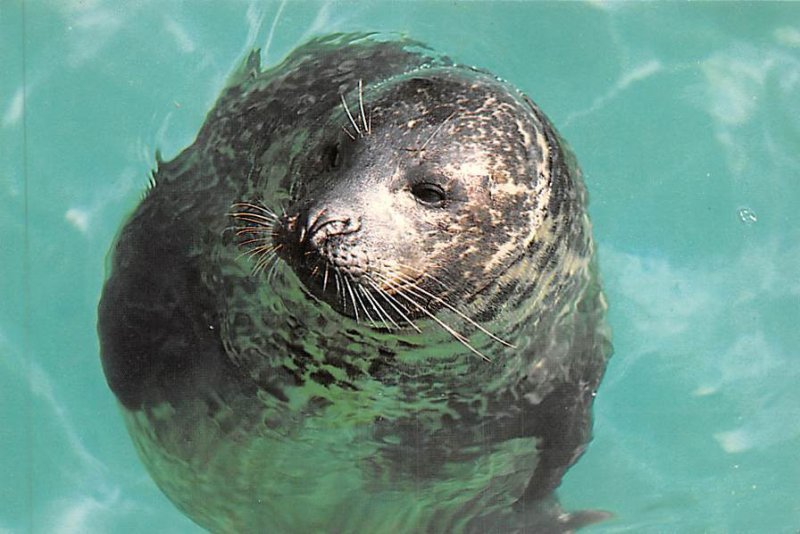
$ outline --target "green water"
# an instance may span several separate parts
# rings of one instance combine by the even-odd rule
[[[101,372],[94,326],[106,251],[118,227],[143,192],[157,147],[169,158],[192,140],[231,68],[252,45],[261,46],[272,64],[311,34],[333,31],[377,30],[406,32],[465,63],[480,65],[517,84],[537,101],[571,142],[585,171],[617,350],[596,403],[595,439],[581,462],[569,472],[559,493],[566,507],[609,509],[616,518],[589,530],[596,532],[797,532],[800,527],[800,274],[800,3],[641,4],[637,3],[285,3],[66,0],[0,1],[0,417],[0,533],[199,532],[158,492],[136,457]]]

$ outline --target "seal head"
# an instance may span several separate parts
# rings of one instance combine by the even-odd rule
[[[524,258],[546,217],[551,189],[553,138],[548,139],[536,110],[520,94],[483,72],[442,68],[414,71],[366,90],[360,84],[354,102],[333,108],[325,124],[307,143],[308,159],[299,162],[295,174],[301,177],[285,215],[253,226],[253,234],[273,226],[273,250],[292,267],[310,293],[350,318],[363,318],[387,328],[402,326],[455,302],[465,310],[510,268]],[[245,232],[245,244],[264,245]],[[481,310],[484,322],[497,310]],[[248,225],[255,217],[248,213],[243,218]]]

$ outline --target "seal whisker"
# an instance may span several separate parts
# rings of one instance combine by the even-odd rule
[[[354,141],[356,140],[356,137],[351,133],[349,131],[345,126],[342,126],[342,130]]]
[[[337,267],[334,267],[334,271],[335,277],[334,276],[336,287],[336,292],[337,300],[343,300],[342,298],[341,283],[341,279],[340,281],[341,276]]]
[[[362,124],[367,135],[369,135],[370,131],[367,123],[363,99],[363,80],[359,79],[358,85],[359,97],[359,104],[361,116]]]
[[[262,246],[260,247],[256,247],[247,252],[253,258],[258,258],[255,263],[261,262],[267,256],[275,253],[275,247],[271,246]]]
[[[386,321],[387,316],[389,320],[396,328],[400,328],[397,324],[385,310],[367,288],[360,286],[359,287],[366,299],[370,302],[373,308],[381,319],[382,323],[388,330],[392,329]]]
[[[417,283],[414,279],[407,275],[403,275],[402,270],[391,267],[388,267],[386,273],[381,275],[381,280],[387,282],[392,282],[395,284],[388,288],[396,291],[401,290],[407,285],[411,284],[413,285]],[[395,264],[395,266],[399,266],[399,264]]]
[[[246,227],[238,229],[235,234],[238,236],[242,236],[246,234],[262,234],[267,233],[274,234],[274,227],[270,226],[259,226],[257,227]],[[268,237],[263,239],[269,239]]]
[[[249,212],[232,212],[227,214],[241,220],[246,220],[250,222],[259,221],[266,221],[270,223],[275,223],[278,219],[274,216],[270,214],[265,215],[257,213]]]
[[[254,257],[263,254],[269,253],[275,250],[275,247],[271,245],[261,245],[259,246],[253,247],[240,253],[236,258],[237,260],[244,256],[249,256]]]
[[[224,229],[222,233],[226,232],[233,231],[235,235],[240,237],[249,233],[254,234],[259,234],[271,232],[275,229],[271,226],[229,226]]]
[[[489,357],[473,346],[465,336],[439,318],[424,306],[403,292],[399,292],[398,295],[408,301],[414,307],[434,321],[466,348],[488,362],[492,361]]]
[[[260,232],[271,231],[275,228],[273,223],[267,223],[259,221],[253,221],[241,220],[251,225],[247,226],[237,226],[237,232],[247,233],[248,232],[253,232],[255,233]]]
[[[251,270],[251,276],[255,277],[259,275],[268,262],[270,257],[269,255],[264,255],[257,260],[253,266]]]
[[[368,282],[371,286],[398,314],[407,324],[419,333],[421,333],[421,331],[413,321],[409,318],[407,314],[400,310],[398,307],[406,308],[405,307],[379,286],[376,282],[369,278]],[[400,328],[398,324],[398,328]]]
[[[252,203],[248,202],[234,202],[231,207],[236,208],[248,208],[258,210],[273,216],[277,218],[277,214],[272,210],[266,206]]]
[[[275,214],[272,210],[264,205],[252,202],[238,201],[231,204],[231,207],[237,209],[252,209],[271,214]]]
[[[328,281],[329,270],[329,266],[326,262],[323,280],[323,293],[325,292],[327,287]]]
[[[240,246],[249,245],[255,243],[272,243],[272,236],[262,237],[248,239],[237,244]],[[252,252],[259,247],[256,247],[247,252]]]
[[[363,135],[352,115],[345,99],[344,94],[340,94],[341,101],[343,106],[350,121],[357,133],[359,137],[363,137]]]
[[[249,225],[245,225],[235,226],[240,230],[251,230],[268,228],[270,230],[274,229],[276,222],[274,221],[264,221],[255,219],[251,219],[242,217],[238,217],[237,220],[244,223],[246,223]]]
[[[260,205],[254,203],[243,201],[236,201],[231,204],[231,208],[237,209],[242,208],[250,208],[260,210],[262,209]]]
[[[359,288],[366,299],[370,304],[385,328],[392,331],[392,328],[387,322],[384,309],[380,305],[375,298],[368,289],[361,285]],[[390,321],[394,323],[391,319],[390,317]]]
[[[270,261],[275,260],[277,263],[278,259],[277,252],[283,246],[279,244],[273,247],[261,247],[262,250],[255,254],[251,254],[253,257],[261,255],[255,264],[251,274],[255,276],[266,268]]]
[[[244,253],[249,254],[254,254],[270,252],[278,250],[282,245],[277,245],[271,242],[270,238],[257,238],[259,239],[249,240],[250,241],[262,242],[265,244],[251,247]],[[243,246],[250,243],[246,241],[239,244],[241,246]]]
[[[361,293],[358,289],[363,289],[358,283],[354,281],[355,286],[356,284],[356,289],[354,292],[356,297],[361,305],[363,311],[371,325],[376,327],[378,326],[376,322],[372,317],[369,311],[362,298]]]
[[[429,279],[434,282],[438,284],[442,287],[444,291],[448,291],[450,288],[449,286],[438,278],[418,268],[406,264],[396,263],[396,265],[402,269],[412,271],[421,276]]]
[[[261,229],[267,228],[271,229],[274,228],[278,221],[268,221],[253,219],[247,219],[243,217],[236,217],[236,223],[248,223],[246,224],[235,224],[229,228],[239,231],[243,231]]]
[[[267,275],[267,284],[271,284],[275,277],[279,268],[282,263],[278,257],[277,254],[273,254],[273,259],[272,264]]]
[[[237,260],[245,256],[249,256],[249,259],[258,258],[254,263],[252,267],[256,267],[266,254],[267,255],[273,253],[273,250],[268,250],[260,251],[250,250],[242,253],[237,256],[236,259]]]
[[[265,214],[277,219],[277,214],[271,209],[265,206],[247,202],[235,202],[230,207],[238,212],[251,213],[256,213]],[[245,211],[247,210],[255,210],[253,211]]]
[[[252,276],[257,276],[264,271],[267,266],[272,259],[277,257],[273,252],[262,255],[256,263],[254,267],[252,272]]]
[[[344,275],[343,281],[350,296],[353,305],[355,318],[357,323],[361,322],[359,319],[358,308],[357,303],[348,277]]]
[[[516,349],[517,347],[492,333],[442,298],[429,292],[417,284],[413,284],[411,287],[407,287],[409,291],[416,292],[417,296],[426,297],[432,299],[445,307],[449,310],[453,312],[473,326],[494,340],[512,349]],[[398,275],[402,278],[402,274]]]

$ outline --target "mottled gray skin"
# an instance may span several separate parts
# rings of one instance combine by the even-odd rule
[[[604,322],[605,303],[596,275],[584,188],[574,159],[545,116],[527,97],[487,73],[458,65],[409,40],[382,42],[359,34],[320,38],[299,48],[277,67],[261,71],[255,52],[226,88],[192,145],[154,173],[154,185],[119,234],[98,312],[103,368],[143,461],[163,492],[194,521],[214,532],[568,531],[604,517],[600,512],[563,513],[553,495],[564,473],[579,458],[591,436],[591,405],[611,350]]]

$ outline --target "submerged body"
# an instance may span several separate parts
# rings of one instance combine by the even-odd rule
[[[411,41],[380,42],[357,34],[317,39],[296,50],[279,66],[262,72],[255,52],[223,93],[191,147],[155,171],[154,186],[119,234],[98,315],[103,366],[140,456],[160,488],[190,519],[215,532],[569,530],[602,517],[596,513],[562,514],[553,492],[590,439],[592,401],[611,350],[604,324],[605,304],[596,274],[584,189],[575,161],[546,118],[527,97],[485,72],[457,65]]]

